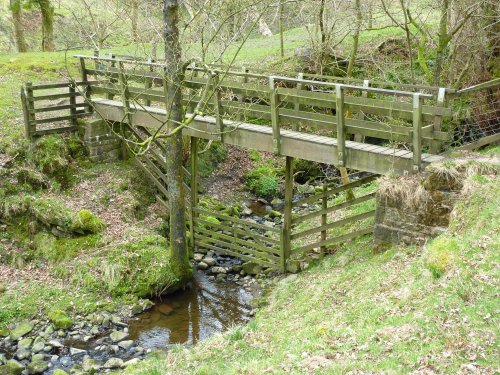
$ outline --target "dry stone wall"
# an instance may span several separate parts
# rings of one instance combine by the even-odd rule
[[[84,126],[84,143],[89,152],[90,160],[97,162],[112,162],[121,158],[122,152],[121,142],[110,130],[103,120],[94,120],[92,121],[87,121]]]

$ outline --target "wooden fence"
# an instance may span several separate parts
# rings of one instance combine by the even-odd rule
[[[21,89],[21,99],[23,111],[25,127],[25,135],[30,139],[45,135],[70,131],[75,131],[77,128],[77,120],[92,114],[91,105],[82,99],[89,91],[89,85],[96,82],[80,82],[73,83],[69,82],[51,83],[33,85],[31,82],[27,82]]]

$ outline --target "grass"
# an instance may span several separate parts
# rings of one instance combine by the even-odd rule
[[[267,304],[258,311],[256,318],[244,327],[236,327],[191,349],[177,348],[166,355],[157,353],[144,364],[126,370],[126,374],[214,374],[299,373],[338,374],[350,372],[403,373],[422,371],[454,374],[472,369],[486,373],[494,373],[500,364],[497,342],[499,331],[498,307],[498,270],[500,238],[500,217],[497,205],[500,189],[498,177],[487,176],[479,181],[472,179],[473,188],[459,200],[449,231],[433,242],[426,251],[416,247],[393,248],[381,254],[372,254],[370,238],[364,238],[348,245],[342,245],[336,253],[295,278],[287,278],[277,283],[267,299]],[[453,252],[437,279],[429,267],[429,252]]]

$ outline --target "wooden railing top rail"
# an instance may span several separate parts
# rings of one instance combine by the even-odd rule
[[[467,94],[469,93],[478,91],[491,88],[498,87],[500,86],[500,78],[497,78],[492,80],[463,89],[456,91],[457,95]]]

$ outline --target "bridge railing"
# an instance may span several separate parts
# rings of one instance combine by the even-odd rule
[[[369,139],[378,144],[374,139],[391,142],[395,152],[413,151],[414,169],[420,169],[421,153],[427,150],[437,152],[441,143],[449,140],[449,134],[441,130],[440,119],[451,116],[451,109],[436,100],[436,94],[370,87],[367,82],[361,86],[279,76],[266,76],[262,74],[217,70],[196,67],[188,69],[183,83],[186,89],[183,93],[183,101],[188,111],[192,111],[203,100],[205,91],[211,90],[208,101],[202,104],[204,114],[216,117],[223,130],[225,120],[255,123],[272,127],[273,133],[274,151],[279,154],[281,132],[287,130],[326,135],[336,138],[339,142],[338,165],[345,165],[345,140],[353,139],[359,141]],[[102,79],[105,83],[89,83],[89,93],[105,95],[109,98],[120,98],[127,107],[133,102],[143,106],[165,106],[163,64],[159,63],[98,57],[79,56],[84,78],[92,74],[97,80]],[[92,67],[87,67],[90,59]]]

